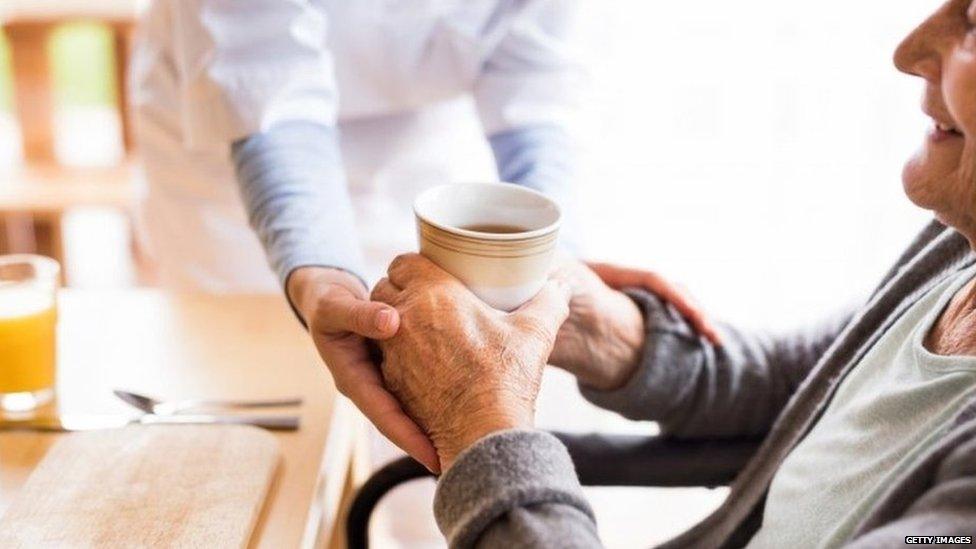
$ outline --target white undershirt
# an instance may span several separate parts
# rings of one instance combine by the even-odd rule
[[[940,284],[909,309],[866,355],[842,382],[823,416],[808,435],[785,460],[772,481],[761,528],[749,544],[749,548],[816,547],[837,547],[846,541],[866,514],[899,475],[937,442],[951,419],[976,391],[976,356],[937,356],[924,348],[924,339],[935,321],[953,297],[976,273],[975,266]]]

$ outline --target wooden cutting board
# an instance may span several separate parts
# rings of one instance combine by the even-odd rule
[[[116,547],[121,548],[165,547],[236,548],[247,545],[280,459],[276,437],[257,428],[242,426],[135,426],[122,429],[66,435],[51,449],[26,482],[18,496],[0,520],[0,548]]]

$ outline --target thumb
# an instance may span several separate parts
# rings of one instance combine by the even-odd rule
[[[518,322],[526,322],[546,331],[554,336],[569,315],[569,305],[572,295],[572,291],[568,283],[561,278],[551,278],[536,296],[512,313],[513,319]]]
[[[386,339],[395,335],[399,327],[400,319],[398,312],[394,307],[383,303],[364,300],[348,294],[334,298],[327,306],[320,326],[328,332],[352,332],[371,339]]]

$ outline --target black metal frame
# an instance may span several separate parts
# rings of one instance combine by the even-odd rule
[[[552,433],[565,444],[574,463],[581,484],[585,486],[687,487],[715,487],[729,484],[759,447],[760,441],[751,439],[683,440],[661,437]],[[391,462],[374,473],[359,490],[351,505],[346,520],[348,548],[365,549],[369,548],[368,531],[369,521],[375,507],[384,495],[400,484],[433,475],[426,469],[408,456]]]

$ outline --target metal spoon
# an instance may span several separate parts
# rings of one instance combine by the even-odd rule
[[[176,414],[187,409],[210,408],[255,408],[297,406],[303,403],[303,398],[295,398],[260,400],[216,400],[190,399],[174,401],[162,401],[142,394],[117,389],[112,392],[119,398],[128,404],[144,412],[157,415],[163,415]]]

